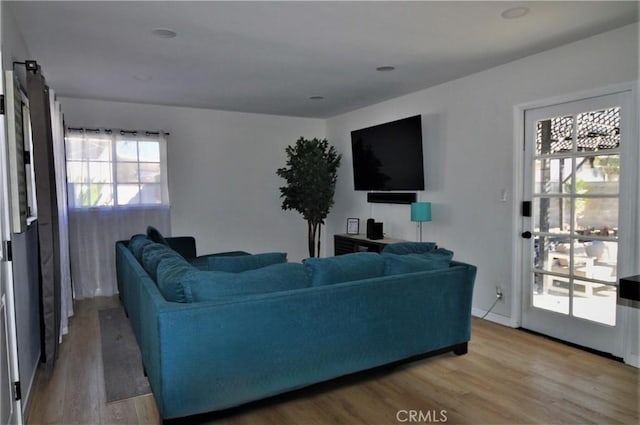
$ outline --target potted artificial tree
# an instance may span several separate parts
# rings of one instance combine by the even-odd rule
[[[309,257],[320,256],[321,236],[320,229],[332,206],[337,178],[337,170],[340,164],[341,157],[336,150],[326,139],[320,140],[316,138],[308,140],[301,137],[294,146],[288,146],[286,150],[287,158],[286,167],[277,169],[276,174],[286,180],[286,185],[280,188],[283,210],[295,210],[301,213],[308,224],[308,239]]]

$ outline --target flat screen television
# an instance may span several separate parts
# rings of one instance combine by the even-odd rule
[[[424,190],[424,178],[421,115],[410,117],[358,130],[351,132],[354,180],[355,190],[373,191]]]

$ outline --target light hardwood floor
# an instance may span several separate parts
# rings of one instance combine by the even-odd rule
[[[555,342],[545,338],[474,318],[469,354],[458,356],[449,353],[397,366],[355,375],[218,414],[190,418],[189,423],[246,424],[389,424],[443,422],[454,424],[639,424],[639,373],[638,369]],[[71,320],[69,333],[62,344],[59,359],[51,378],[38,375],[27,415],[27,424],[144,424],[160,422],[153,395],[147,395],[109,404],[105,399],[97,310],[119,305],[118,299],[114,297],[78,301],[75,305],[76,314]],[[416,421],[409,421],[412,410]]]

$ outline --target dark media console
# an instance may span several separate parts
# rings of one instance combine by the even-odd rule
[[[352,253],[361,252],[381,252],[386,245],[394,243],[405,242],[404,240],[390,238],[386,238],[375,240],[367,239],[365,235],[360,234],[358,235],[336,234],[334,237],[334,256]]]

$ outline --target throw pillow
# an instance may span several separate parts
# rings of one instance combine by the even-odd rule
[[[167,301],[174,302],[187,303],[193,300],[188,282],[195,274],[200,272],[189,264],[180,256],[176,257],[164,258],[160,262],[157,268],[157,281],[158,287],[163,296]]]
[[[168,246],[170,245],[168,243],[162,234],[154,227],[152,226],[148,226],[147,229],[147,236],[151,241],[162,244]]]
[[[310,281],[313,286],[319,286],[351,281],[360,280],[383,276],[384,272],[385,262],[383,257],[376,253],[367,253],[363,252],[343,255],[325,258],[308,258],[304,260],[305,269]]]
[[[153,280],[157,282],[157,267],[162,259],[167,258],[181,257],[178,253],[161,244],[152,242],[144,247],[142,250],[142,259],[141,263],[146,272],[150,275]]]
[[[207,301],[231,297],[290,290],[306,288],[310,286],[302,264],[296,263],[281,263],[242,272],[234,273],[215,271],[202,271],[186,276],[183,282],[185,286],[185,292],[189,292],[193,302]]]
[[[450,262],[453,256],[453,252],[441,248],[425,254],[398,254],[382,253],[385,260],[385,275],[393,275],[443,269],[450,267]]]
[[[382,253],[401,254],[410,254],[415,253],[419,254],[429,252],[434,250],[438,247],[435,242],[402,242],[386,245],[383,249]]]
[[[141,234],[137,234],[131,237],[129,242],[128,247],[139,262],[141,262],[142,256],[142,251],[145,246],[149,244],[154,243],[149,239],[148,239],[146,235]]]
[[[218,271],[236,273],[260,268],[275,264],[286,263],[287,259],[287,253],[265,253],[250,255],[228,256],[210,256],[208,259],[208,267],[210,271]]]

